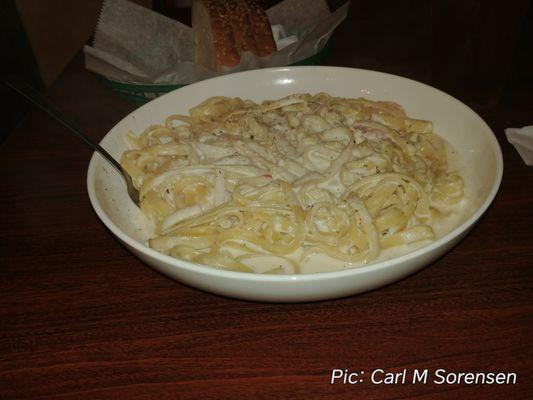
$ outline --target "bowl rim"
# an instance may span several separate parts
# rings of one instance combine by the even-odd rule
[[[290,67],[277,67],[246,71],[215,77],[194,83],[167,93],[152,101],[156,102],[178,91],[187,90],[202,85],[208,85],[210,81],[216,80],[237,79],[241,76],[258,74],[292,72],[300,70],[339,70],[370,74],[399,80],[423,87],[445,97],[463,107],[469,116],[477,120],[488,134],[488,139],[495,154],[496,160],[496,178],[485,200],[468,219],[437,240],[413,251],[390,259],[344,269],[332,271],[300,274],[277,275],[271,274],[258,274],[225,270],[172,257],[158,252],[132,238],[120,229],[108,216],[101,206],[96,195],[94,183],[98,158],[102,162],[107,162],[97,153],[93,153],[87,170],[87,190],[92,207],[105,226],[121,241],[137,251],[175,268],[182,268],[192,273],[210,275],[211,277],[253,282],[303,282],[322,281],[369,273],[386,269],[431,252],[467,232],[481,218],[493,201],[501,184],[503,173],[503,157],[501,148],[492,129],[487,124],[478,114],[465,104],[456,98],[441,90],[421,82],[408,78],[393,74],[365,69],[347,67],[327,66],[292,66]],[[152,100],[129,113],[112,127],[100,141],[101,145],[113,129],[139,110],[151,106]]]

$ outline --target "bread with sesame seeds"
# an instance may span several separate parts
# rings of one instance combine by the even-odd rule
[[[209,69],[219,71],[224,67],[232,67],[239,63],[240,57],[234,43],[232,28],[228,17],[225,13],[225,8],[222,1],[214,0],[194,0],[192,10],[192,25],[194,37],[195,51],[195,62]]]
[[[277,51],[268,18],[258,3],[253,0],[194,0],[192,7],[192,23],[195,47],[195,62],[211,70],[221,71],[226,67],[233,67],[238,64],[242,55],[247,51],[262,57]]]
[[[271,25],[265,12],[256,0],[240,0],[245,3],[246,3],[250,22],[257,48],[256,56],[263,57],[276,52],[277,50],[272,32]]]
[[[231,24],[236,49],[241,57],[247,50],[257,55],[258,51],[255,39],[253,33],[253,27],[249,15],[248,6],[244,0],[224,0],[224,5]]]

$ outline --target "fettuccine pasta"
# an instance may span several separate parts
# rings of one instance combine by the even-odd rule
[[[121,164],[132,177],[141,197],[141,210],[155,224],[155,236],[149,240],[150,247],[173,257],[228,270],[261,273],[299,273],[301,264],[314,257],[339,262],[348,267],[372,262],[387,248],[431,241],[436,238],[433,225],[455,210],[464,198],[462,177],[448,167],[445,142],[435,133],[431,122],[408,117],[400,105],[390,102],[333,97],[325,93],[297,94],[260,104],[238,98],[212,97],[190,110],[189,115],[170,115],[163,125],[150,126],[138,137],[129,131],[126,138],[131,149],[122,154]]]

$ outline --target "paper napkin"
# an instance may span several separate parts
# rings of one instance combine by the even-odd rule
[[[513,145],[520,155],[525,163],[529,166],[533,166],[533,125],[520,128],[509,128],[505,129],[506,136],[509,143]]]

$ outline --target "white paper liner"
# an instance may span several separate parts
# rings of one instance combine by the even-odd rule
[[[349,5],[349,1],[330,14],[326,0],[286,0],[266,11],[271,23],[283,25],[287,35],[297,35],[298,41],[269,56],[261,58],[249,52],[245,53],[236,67],[219,72],[214,72],[194,63],[194,48],[193,33],[190,27],[126,0],[104,0],[96,30],[93,45],[84,47],[85,63],[87,69],[116,81],[138,84],[169,84],[184,85],[222,74],[260,68],[286,66],[313,56],[324,47],[333,31],[346,17]]]

